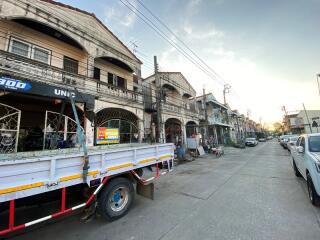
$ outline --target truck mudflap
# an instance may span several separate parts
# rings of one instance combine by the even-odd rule
[[[137,194],[138,194],[144,197],[148,198],[152,200],[154,199],[154,185],[153,181],[158,178],[172,171],[173,171],[174,160],[172,159],[166,161],[167,165],[167,171],[163,171],[161,172],[159,167],[159,163],[157,162],[155,166],[156,166],[156,171],[155,176],[151,177],[147,179],[142,178],[140,175],[133,170],[131,172],[136,179],[138,180],[137,185],[137,190],[136,188]]]

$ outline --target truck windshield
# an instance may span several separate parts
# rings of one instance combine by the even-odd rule
[[[310,136],[309,139],[309,151],[312,152],[320,152],[320,136]]]

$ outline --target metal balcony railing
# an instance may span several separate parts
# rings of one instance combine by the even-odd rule
[[[69,73],[59,68],[42,63],[4,51],[0,50],[0,73],[6,75],[14,76],[19,78],[30,79],[30,80],[45,83],[51,85],[62,85],[62,87],[75,88],[79,91],[85,93],[98,97],[111,100],[113,98],[143,104],[143,97],[142,93],[121,88],[78,74]]]

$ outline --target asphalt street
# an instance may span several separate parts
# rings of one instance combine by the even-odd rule
[[[19,235],[14,239],[85,239],[106,240],[183,239],[229,239],[297,239],[320,240],[320,208],[313,207],[309,202],[306,190],[306,185],[303,179],[296,178],[292,170],[290,156],[287,151],[281,148],[278,142],[271,141],[241,150],[239,149],[228,148],[225,155],[219,159],[211,155],[199,158],[195,161],[182,164],[176,167],[174,172],[156,181],[155,200],[150,200],[136,195],[134,204],[129,214],[119,220],[109,223],[98,217],[86,223],[82,222],[79,215],[70,216],[57,222],[42,225]]]

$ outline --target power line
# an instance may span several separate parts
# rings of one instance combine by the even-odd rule
[[[140,5],[149,12],[152,16],[174,36],[178,41],[182,43],[184,47],[185,47],[199,60],[210,70],[218,77],[223,80],[225,80],[216,72],[205,62],[182,40],[168,27],[165,23],[150,10],[142,1],[138,0],[137,0]]]
[[[180,38],[169,28],[167,24],[166,24],[149,9],[141,0],[137,0],[138,3],[154,18],[168,31],[187,49],[203,64],[218,78],[225,82],[223,84],[223,85],[230,84],[226,81],[215,71],[202,59]],[[240,97],[236,91],[234,90],[230,93],[233,94],[240,99]],[[222,84],[221,81],[220,84]]]
[[[221,84],[223,84],[223,82],[215,76],[204,67],[182,48],[169,38],[170,37],[166,34],[160,29],[148,18],[140,11],[127,0],[125,1],[130,5],[128,5],[121,0],[119,1],[130,10],[140,19],[144,22],[150,27],[162,38],[166,41],[177,50],[185,57],[197,67],[212,79],[215,81],[217,81]]]

